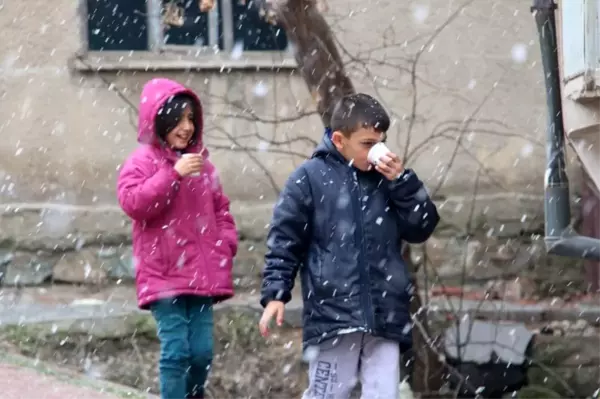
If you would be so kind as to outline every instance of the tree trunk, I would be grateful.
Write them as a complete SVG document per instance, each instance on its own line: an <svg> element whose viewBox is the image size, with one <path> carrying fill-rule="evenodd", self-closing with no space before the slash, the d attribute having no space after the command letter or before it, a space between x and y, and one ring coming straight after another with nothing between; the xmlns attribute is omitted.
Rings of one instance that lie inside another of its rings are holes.
<svg viewBox="0 0 600 399"><path fill-rule="evenodd" d="M407 368L410 373L410 384L413 391L426 395L425 397L432 397L439 391L443 384L445 368L444 365L432 348L431 345L437 345L436 341L432 342L433 338L429 328L429 324L426 309L422 309L422 304L418 281L416 277L419 268L412 262L411 255L411 250L409 245L404 245L402 252L403 257L411 275L411 278L414 289L414 295L410 305L410 311L411 315L423 328L426 332L427 337L422 334L420 329L414 326L412 331L413 341L413 347L411 352L404 355L403 360L404 365L409 364Z"/></svg>

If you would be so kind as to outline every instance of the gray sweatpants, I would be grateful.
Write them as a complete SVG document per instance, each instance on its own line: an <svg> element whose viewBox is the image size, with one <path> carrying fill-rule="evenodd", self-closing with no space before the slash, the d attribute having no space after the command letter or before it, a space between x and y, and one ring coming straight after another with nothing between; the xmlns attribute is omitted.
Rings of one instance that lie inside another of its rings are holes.
<svg viewBox="0 0 600 399"><path fill-rule="evenodd" d="M317 347L310 347L306 349L305 356L309 362L309 387L304 393L302 399L348 399L356 383L360 379L362 390L360 399L398 399L398 391L400 375L400 352L398 343L359 332L340 335L324 342Z"/></svg>

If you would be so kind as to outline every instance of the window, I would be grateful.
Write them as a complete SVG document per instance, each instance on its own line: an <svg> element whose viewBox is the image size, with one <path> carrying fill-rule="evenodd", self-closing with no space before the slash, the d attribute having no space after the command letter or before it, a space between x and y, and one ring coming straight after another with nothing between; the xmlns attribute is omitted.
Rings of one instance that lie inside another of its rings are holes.
<svg viewBox="0 0 600 399"><path fill-rule="evenodd" d="M87 50L92 51L142 51L159 50L167 48L178 49L205 49L214 54L216 49L229 52L236 48L246 51L285 51L289 45L283 29L263 21L254 7L252 0L216 0L215 8L209 12L201 12L199 6L200 0L84 0L86 5L87 23Z"/></svg>
<svg viewBox="0 0 600 399"><path fill-rule="evenodd" d="M162 1L163 10L162 15L171 14L175 24L164 24L165 28L163 38L163 43L167 45L181 45L203 47L209 45L209 20L208 13L200 11L197 0L183 0L186 2L178 1Z"/></svg>
<svg viewBox="0 0 600 399"><path fill-rule="evenodd" d="M237 43L243 43L243 48L248 51L265 50L285 50L287 46L287 39L282 28L274 26L263 21L253 7L253 0L245 1L233 0L234 41Z"/></svg>
<svg viewBox="0 0 600 399"><path fill-rule="evenodd" d="M148 37L146 16L146 0L128 0L124 1L114 0L87 0L87 13L88 21L87 25L88 45L88 49L93 51L108 50L146 50L148 46Z"/></svg>

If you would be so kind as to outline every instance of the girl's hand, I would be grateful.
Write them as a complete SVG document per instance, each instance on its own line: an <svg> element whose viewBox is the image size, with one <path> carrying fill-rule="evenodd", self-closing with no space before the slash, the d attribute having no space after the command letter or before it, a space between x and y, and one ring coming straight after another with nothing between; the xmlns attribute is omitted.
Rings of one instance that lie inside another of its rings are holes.
<svg viewBox="0 0 600 399"><path fill-rule="evenodd" d="M181 177L185 177L200 172L203 166L204 160L201 154L191 154L185 154L175 164L174 168Z"/></svg>

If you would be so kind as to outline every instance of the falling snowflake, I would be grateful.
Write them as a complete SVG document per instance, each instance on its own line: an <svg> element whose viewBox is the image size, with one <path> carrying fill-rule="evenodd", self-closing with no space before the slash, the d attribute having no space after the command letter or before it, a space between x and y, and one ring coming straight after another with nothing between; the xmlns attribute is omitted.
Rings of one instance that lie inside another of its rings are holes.
<svg viewBox="0 0 600 399"><path fill-rule="evenodd" d="M530 143L526 143L522 148L520 152L522 157L528 157L533 153L534 149L533 145Z"/></svg>
<svg viewBox="0 0 600 399"><path fill-rule="evenodd" d="M524 63L527 59L527 48L525 44L521 43L517 43L512 47L511 52L511 56L514 62L520 64Z"/></svg>
<svg viewBox="0 0 600 399"><path fill-rule="evenodd" d="M257 150L261 152L263 152L268 151L270 144L269 142L262 140L258 142L257 149Z"/></svg>
<svg viewBox="0 0 600 399"><path fill-rule="evenodd" d="M233 60L238 60L242 58L244 50L244 43L241 41L237 41L239 42L236 42L232 49L230 53L230 58Z"/></svg>
<svg viewBox="0 0 600 399"><path fill-rule="evenodd" d="M269 89L268 88L263 81L260 81L254 86L253 91L254 96L259 97L265 97L268 93Z"/></svg>
<svg viewBox="0 0 600 399"><path fill-rule="evenodd" d="M413 19L416 22L420 24L424 22L427 18L429 15L429 6L421 4L414 6L412 11Z"/></svg>

